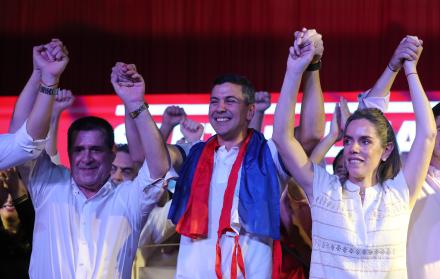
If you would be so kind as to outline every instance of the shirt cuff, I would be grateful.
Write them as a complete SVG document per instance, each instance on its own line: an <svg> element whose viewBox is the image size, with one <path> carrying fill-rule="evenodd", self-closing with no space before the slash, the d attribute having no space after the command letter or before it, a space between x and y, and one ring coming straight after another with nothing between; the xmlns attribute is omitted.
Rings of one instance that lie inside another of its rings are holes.
<svg viewBox="0 0 440 279"><path fill-rule="evenodd" d="M382 112L386 112L388 109L389 102L390 98L390 92L388 92L385 96L381 97L375 97L368 96L371 90L372 89L370 89L366 91L360 94L359 93L358 99L359 105L359 109L374 108L381 110Z"/></svg>
<svg viewBox="0 0 440 279"><path fill-rule="evenodd" d="M150 174L148 164L145 160L139 172L138 176L142 176L144 180L144 185L148 188L151 186L157 186L162 187L166 186L166 182L171 179L178 177L178 175L176 171L175 171L173 167L171 167L163 178L161 178L153 179Z"/></svg>
<svg viewBox="0 0 440 279"><path fill-rule="evenodd" d="M61 162L60 158L59 153L54 154L56 155L50 156L50 158L53 164L54 163L56 165L61 165Z"/></svg>
<svg viewBox="0 0 440 279"><path fill-rule="evenodd" d="M25 121L25 122L15 134L15 140L17 145L23 150L29 153L33 154L33 158L35 158L44 150L47 139L35 140L28 134L26 126L27 126L27 121Z"/></svg>

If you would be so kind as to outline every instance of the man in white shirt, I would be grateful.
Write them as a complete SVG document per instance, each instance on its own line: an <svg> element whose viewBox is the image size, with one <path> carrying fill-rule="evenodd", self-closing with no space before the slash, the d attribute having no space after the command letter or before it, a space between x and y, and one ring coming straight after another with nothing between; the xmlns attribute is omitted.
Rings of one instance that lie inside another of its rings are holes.
<svg viewBox="0 0 440 279"><path fill-rule="evenodd" d="M248 130L248 125L254 114L255 108L253 87L247 79L237 75L225 75L215 80L211 96L209 110L209 120L217 135L206 142L195 144L179 173L179 180L174 194L169 216L176 225L177 231L182 234L175 278L213 278L225 276L225 278L269 278L272 274L272 258L274 253L272 249L273 241L279 238L279 188L278 173L284 180L287 176L283 170L275 147L272 141L266 141L262 135L253 130ZM319 86L319 56L314 66L305 78L305 95L302 110L308 117L302 117L299 137L308 148L318 141L323 132L323 114L322 93ZM176 168L183 159L179 152L169 147L172 165ZM157 148L163 148L163 141L151 142Z"/></svg>
<svg viewBox="0 0 440 279"><path fill-rule="evenodd" d="M33 58L35 68L32 76L21 93L18 99L9 131L9 134L0 135L0 169L4 169L21 164L38 156L44 148L45 138L48 132L54 97L58 91L58 83L61 75L69 61L67 50L59 39L54 39L47 44L33 47Z"/></svg>
<svg viewBox="0 0 440 279"><path fill-rule="evenodd" d="M114 89L125 105L129 124L126 128L140 134L140 145L147 157L135 180L131 182L124 182L117 186L109 179L114 155L113 149L114 143L113 129L107 121L97 117L87 117L76 120L69 128L68 137L68 148L71 171L62 166L54 165L44 152L38 159L29 163L20 170L30 193L35 209L34 245L29 273L32 278L130 278L133 259L137 246L140 232L150 212L162 192L162 180L169 168L168 160L160 161L154 158L162 156L161 150L153 149L148 140L161 137L156 125L149 125L151 116L147 113L144 101L145 83L139 74L130 76L131 82L124 81L114 70L111 79Z"/></svg>
<svg viewBox="0 0 440 279"><path fill-rule="evenodd" d="M412 279L429 279L438 278L440 273L440 219L439 215L440 209L440 133L437 133L436 141L427 176L420 195L413 209L411 216L408 234L407 253L408 278ZM433 107L433 111L436 122L437 130L440 128L440 103Z"/></svg>

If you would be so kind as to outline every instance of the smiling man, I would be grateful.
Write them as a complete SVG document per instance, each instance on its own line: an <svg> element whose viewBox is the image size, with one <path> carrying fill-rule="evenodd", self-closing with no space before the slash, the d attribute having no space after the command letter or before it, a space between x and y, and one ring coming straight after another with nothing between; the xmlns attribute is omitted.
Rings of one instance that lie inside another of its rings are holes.
<svg viewBox="0 0 440 279"><path fill-rule="evenodd" d="M174 145L164 149L163 141L149 141L151 145L168 152L168 156L159 157L155 160L166 160L170 157L173 168L180 167L179 176L168 217L176 224L176 231L182 235L175 278L266 278L271 277L272 273L276 276L279 271L280 247L278 242L280 230L280 214L279 199L280 180L284 181L287 177L279 160L275 145L271 140L266 140L262 134L248 127L255 112L255 90L249 80L240 75L231 74L218 77L213 84L209 108L209 121L217 134L205 142L201 142L194 145L185 159ZM302 118L298 136L306 146L313 146L323 134L323 106L318 71L309 71L305 78L305 93L303 111L308 116ZM131 155L140 154L130 146ZM128 138L137 136L128 134ZM183 165L178 164L184 160Z"/></svg>
<svg viewBox="0 0 440 279"><path fill-rule="evenodd" d="M117 186L110 178L112 163L115 157L114 150L114 135L112 126L104 119L91 116L78 119L68 129L68 148L71 171L64 167L53 164L47 154L43 153L40 157L20 169L30 194L35 208L34 246L29 273L31 278L130 278L132 265L140 234L150 212L163 192L162 180L168 169L168 162L152 160L161 155L148 144L149 138L141 134L140 139L140 146L148 156L134 181L124 181ZM121 81L113 69L112 76L112 83L116 92L123 101L133 125L128 128L137 133L146 131L153 138L161 138L158 128L148 124L150 115L146 113L143 99L145 88L143 79L137 74L129 84Z"/></svg>

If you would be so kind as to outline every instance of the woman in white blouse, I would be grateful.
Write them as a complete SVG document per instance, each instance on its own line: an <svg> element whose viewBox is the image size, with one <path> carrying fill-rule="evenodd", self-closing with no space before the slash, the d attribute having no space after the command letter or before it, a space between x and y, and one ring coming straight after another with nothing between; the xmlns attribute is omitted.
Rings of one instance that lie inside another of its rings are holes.
<svg viewBox="0 0 440 279"><path fill-rule="evenodd" d="M376 109L357 110L347 121L343 138L344 146L344 162L348 172L348 179L341 183L337 176L331 175L318 165L312 163L297 140L292 136L295 119L295 108L298 91L302 75L313 58L314 44L306 42L300 46L291 47L287 63L287 68L278 104L276 109L273 137L286 167L308 196L312 211L312 253L310 278L406 278L406 236L410 213L427 172L430 157L434 146L436 133L435 123L428 101L417 74L417 63L422 51L422 42L417 37L407 36L404 41L410 46L405 50L409 53L403 64L415 113L416 127L416 136L408 157L405 167L401 168L398 148L392 127L382 113Z"/></svg>

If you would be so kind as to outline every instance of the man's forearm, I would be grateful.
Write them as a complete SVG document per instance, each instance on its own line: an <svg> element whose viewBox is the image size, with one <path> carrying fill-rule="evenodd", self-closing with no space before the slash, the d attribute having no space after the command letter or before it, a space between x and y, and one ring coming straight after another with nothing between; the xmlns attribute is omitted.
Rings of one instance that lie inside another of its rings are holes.
<svg viewBox="0 0 440 279"><path fill-rule="evenodd" d="M9 133L13 133L17 131L23 124L30 114L34 103L37 97L39 86L40 85L41 71L37 70L33 70L33 71L28 81L19 96L16 103L10 125L9 129Z"/></svg>
<svg viewBox="0 0 440 279"><path fill-rule="evenodd" d="M30 136L34 139L42 139L46 138L49 128L51 116L54 100L54 96L41 92L39 92L32 110L29 116L27 124L27 131Z"/></svg>
<svg viewBox="0 0 440 279"><path fill-rule="evenodd" d="M142 146L148 166L149 166L150 172L152 178L160 178L164 177L170 166L170 158L164 141L157 126L148 110L149 109L143 109L139 114L132 119L139 136L140 146ZM125 103L126 112L133 112L139 109L142 104L138 102ZM129 114L127 117L131 117Z"/></svg>
<svg viewBox="0 0 440 279"><path fill-rule="evenodd" d="M249 125L249 128L252 128L258 131L261 131L262 127L262 125L264 117L264 112L256 111Z"/></svg>

